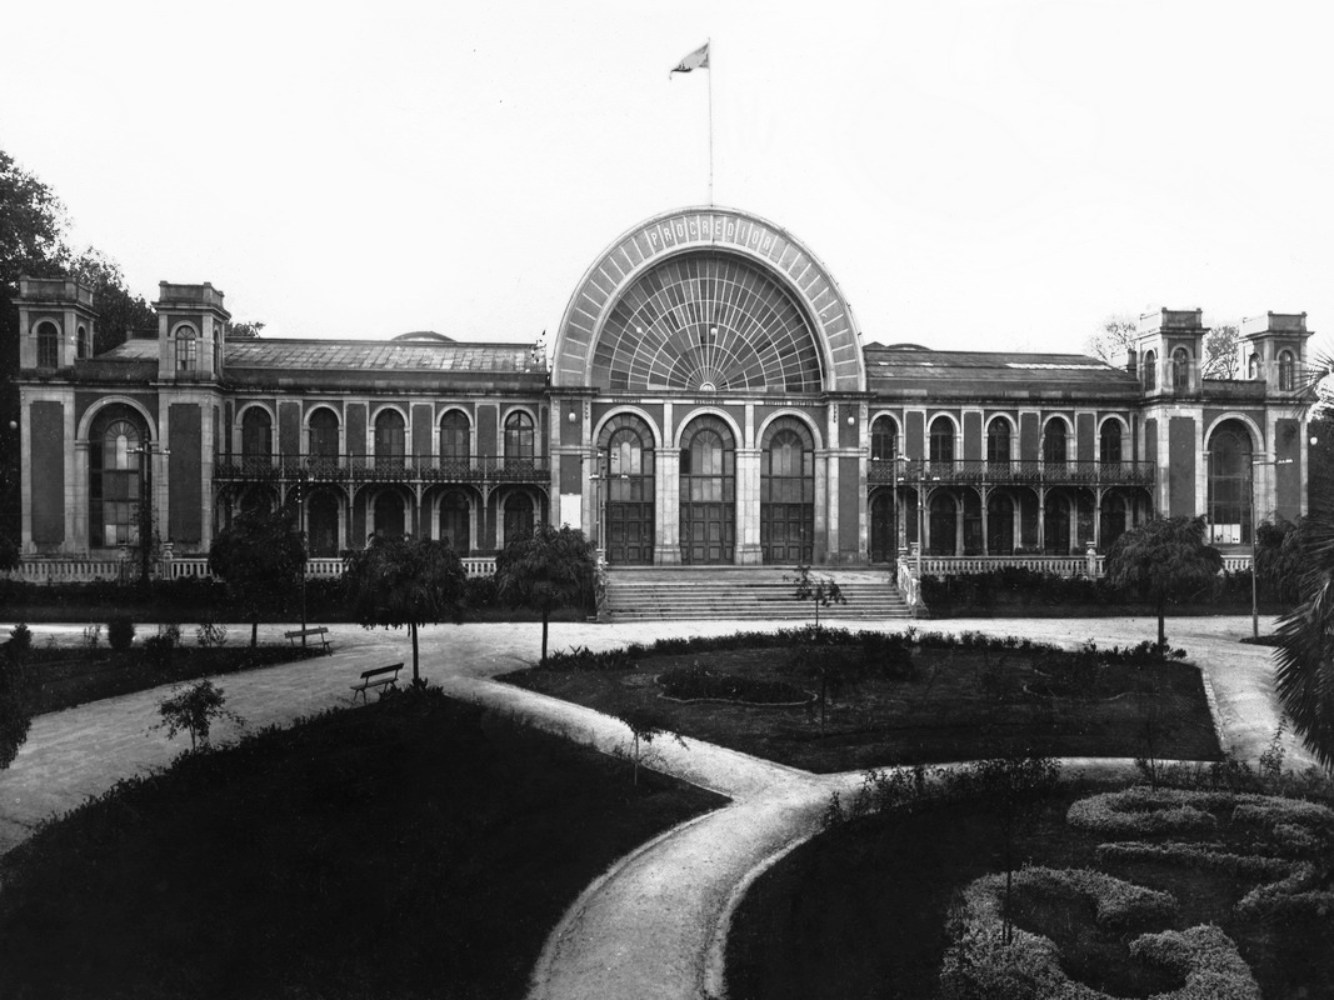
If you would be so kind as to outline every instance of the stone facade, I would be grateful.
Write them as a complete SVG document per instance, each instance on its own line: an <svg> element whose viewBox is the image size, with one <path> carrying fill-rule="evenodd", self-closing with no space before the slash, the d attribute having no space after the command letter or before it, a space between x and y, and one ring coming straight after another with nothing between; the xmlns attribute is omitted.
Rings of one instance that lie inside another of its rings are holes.
<svg viewBox="0 0 1334 1000"><path fill-rule="evenodd" d="M467 555L485 555L542 519L579 525L615 564L853 564L888 562L914 542L939 555L1007 557L1104 551L1118 533L1154 511L1207 516L1215 543L1247 548L1256 520L1305 514L1307 439L1301 384L1308 336L1304 314L1266 314L1243 323L1239 380L1203 379L1201 313L1168 310L1146 315L1125 368L1080 355L934 351L912 344L868 344L837 283L811 250L783 229L748 213L718 207L666 212L623 234L594 261L570 297L549 362L540 346L461 342L436 334L409 334L391 341L229 340L224 295L210 285L160 285L157 335L89 357L95 319L90 292L75 282L24 279L20 295L24 555L85 558L124 550L150 529L178 555L205 554L215 534L246 505L297 501L314 556L335 556L379 530L445 538Z"/></svg>

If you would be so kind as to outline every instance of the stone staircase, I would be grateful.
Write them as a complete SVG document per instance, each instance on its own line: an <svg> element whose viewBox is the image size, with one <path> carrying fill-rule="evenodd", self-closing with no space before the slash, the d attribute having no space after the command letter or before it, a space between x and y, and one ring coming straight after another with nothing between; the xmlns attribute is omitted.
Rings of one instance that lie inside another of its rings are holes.
<svg viewBox="0 0 1334 1000"><path fill-rule="evenodd" d="M769 567L648 567L642 568L609 568L606 602L600 619L609 622L648 620L728 619L755 620L778 619L808 622L814 619L812 602L795 600L795 587L794 570ZM815 568L814 575L834 578L848 603L821 608L820 621L908 619L911 615L887 570Z"/></svg>

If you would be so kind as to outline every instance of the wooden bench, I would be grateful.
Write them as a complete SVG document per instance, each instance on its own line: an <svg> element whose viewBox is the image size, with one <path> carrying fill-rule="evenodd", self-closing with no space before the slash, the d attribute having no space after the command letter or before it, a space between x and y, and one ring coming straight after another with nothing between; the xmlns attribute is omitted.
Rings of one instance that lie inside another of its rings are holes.
<svg viewBox="0 0 1334 1000"><path fill-rule="evenodd" d="M318 638L323 645L324 652L331 653L328 638L328 630L325 626L293 630L285 632L285 636L294 646L297 639L313 637Z"/></svg>
<svg viewBox="0 0 1334 1000"><path fill-rule="evenodd" d="M397 689L397 677L404 664L402 662L395 664L363 671L360 675L360 683L350 686L354 693L351 700L354 705L358 693L363 697L363 704L367 703L367 690L374 688L378 688L382 697L385 690L392 688Z"/></svg>

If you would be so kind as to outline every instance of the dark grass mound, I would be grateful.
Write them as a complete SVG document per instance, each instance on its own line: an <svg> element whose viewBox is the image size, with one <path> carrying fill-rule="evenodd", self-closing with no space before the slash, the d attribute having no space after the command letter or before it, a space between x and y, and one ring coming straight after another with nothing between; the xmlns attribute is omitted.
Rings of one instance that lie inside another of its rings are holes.
<svg viewBox="0 0 1334 1000"><path fill-rule="evenodd" d="M649 711L665 729L815 772L834 772L893 764L979 759L1023 750L1045 755L1210 760L1221 756L1199 670L1175 658L1153 659L1149 650L1064 650L1020 640L924 635L907 644L900 636L826 629L780 633L755 640L745 635L632 648L611 653L552 657L547 667L509 673L502 680L621 717ZM749 692L731 702L669 700L720 696L703 684L710 679L717 691ZM828 692L823 712L806 692ZM760 693L786 692L771 700ZM686 688L675 682L700 681Z"/></svg>
<svg viewBox="0 0 1334 1000"><path fill-rule="evenodd" d="M30 711L35 715L56 711L94 701L199 678L273 666L324 654L319 644L305 648L286 643L251 646L241 644L207 648L184 646L157 648L139 646L120 652L104 649L90 651L82 648L31 649L23 657L23 684Z"/></svg>
<svg viewBox="0 0 1334 1000"><path fill-rule="evenodd" d="M130 781L47 828L0 861L0 997L21 998L376 997L519 997L545 938L576 895L611 862L655 834L724 800L651 774L634 787L624 764L430 693L324 715L290 730L266 732L229 751L185 756L163 775Z"/></svg>

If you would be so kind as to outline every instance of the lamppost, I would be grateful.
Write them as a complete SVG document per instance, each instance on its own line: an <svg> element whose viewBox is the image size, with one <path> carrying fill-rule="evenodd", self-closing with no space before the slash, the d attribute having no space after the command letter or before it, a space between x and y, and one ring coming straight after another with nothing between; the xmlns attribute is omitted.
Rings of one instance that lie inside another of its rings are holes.
<svg viewBox="0 0 1334 1000"><path fill-rule="evenodd" d="M151 470L151 458L154 453L152 443L146 438L136 447L129 450L138 457L139 505L138 541L140 560L140 580L145 584L149 581L151 562L153 500L151 494L152 481ZM169 449L161 448L156 453L164 457L170 454Z"/></svg>
<svg viewBox="0 0 1334 1000"><path fill-rule="evenodd" d="M1258 617L1257 529L1256 518L1256 498L1255 469L1259 466L1276 466L1292 464L1293 459L1277 459L1273 460L1252 458L1249 465L1251 557L1252 623L1254 640L1259 638Z"/></svg>
<svg viewBox="0 0 1334 1000"><path fill-rule="evenodd" d="M296 491L297 496L298 530L303 553L306 556L306 490L309 474L308 466L311 460L308 456L304 463L298 466ZM306 646L307 642L306 563L303 559L300 569L301 635L303 650Z"/></svg>

